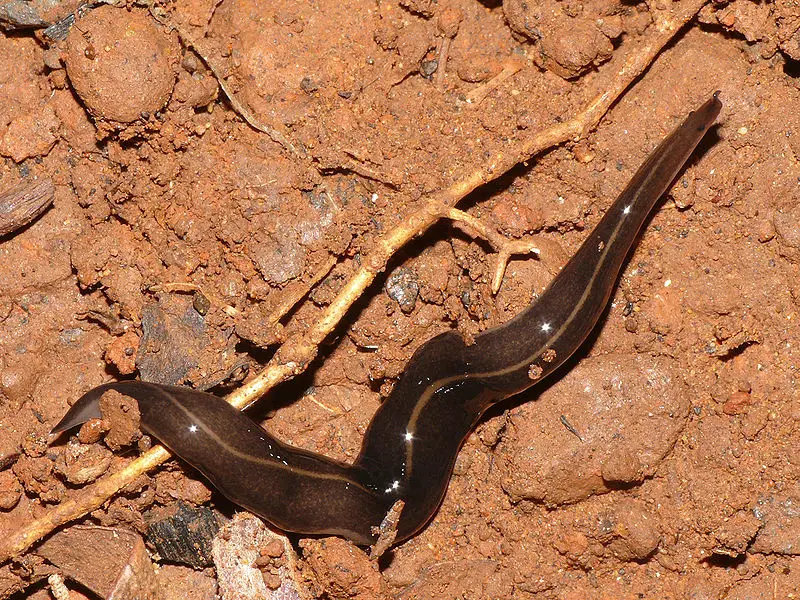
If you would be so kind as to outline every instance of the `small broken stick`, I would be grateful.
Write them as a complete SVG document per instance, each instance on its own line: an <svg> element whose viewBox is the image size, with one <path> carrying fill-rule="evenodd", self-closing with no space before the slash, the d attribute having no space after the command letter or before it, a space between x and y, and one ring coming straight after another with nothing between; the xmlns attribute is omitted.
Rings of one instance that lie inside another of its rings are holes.
<svg viewBox="0 0 800 600"><path fill-rule="evenodd" d="M475 106L479 105L490 93L496 89L506 80L517 73L523 68L524 64L515 58L507 60L500 73L480 86L474 89L466 95L468 104Z"/></svg>
<svg viewBox="0 0 800 600"><path fill-rule="evenodd" d="M377 561L393 544L397 534L397 528L400 516L405 505L405 501L397 500L392 506L387 513L379 527L374 527L373 532L377 534L378 538L374 545L371 547L369 556L371 561Z"/></svg>
<svg viewBox="0 0 800 600"><path fill-rule="evenodd" d="M0 194L0 238L20 229L32 221L46 210L54 200L55 187L51 179L46 178L37 182L20 185Z"/></svg>

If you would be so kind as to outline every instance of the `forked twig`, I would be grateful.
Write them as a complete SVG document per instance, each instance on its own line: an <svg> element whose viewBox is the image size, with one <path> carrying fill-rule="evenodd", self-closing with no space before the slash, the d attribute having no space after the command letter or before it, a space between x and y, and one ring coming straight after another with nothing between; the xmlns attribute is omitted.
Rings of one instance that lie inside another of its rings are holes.
<svg viewBox="0 0 800 600"><path fill-rule="evenodd" d="M441 206L439 210L441 218L446 218L459 223L474 231L478 235L483 238L490 244L497 254L496 264L491 284L492 295L498 293L508 262L512 255L533 253L539 255L541 250L528 240L509 240L494 230L486 226L482 221L463 211L451 207Z"/></svg>
<svg viewBox="0 0 800 600"><path fill-rule="evenodd" d="M318 346L336 326L350 307L383 269L394 253L415 236L423 232L442 216L441 206L452 207L462 198L480 186L499 177L517 164L566 141L579 139L596 126L609 108L629 85L645 71L662 49L684 25L690 21L707 0L692 0L675 5L680 14L666 15L657 19L656 32L624 60L624 64L617 71L608 89L596 97L576 116L544 130L506 152L500 152L490 159L487 166L474 172L462 180L429 197L422 208L413 206L409 218L399 220L400 225L376 240L375 247L333 302L325 309L320 317L305 333L289 339L279 350L267 366L253 379L227 397L229 402L240 409L248 406L277 384L302 372L316 355ZM55 507L44 515L7 536L0 545L0 563L23 552L34 543L61 525L81 517L97 508L141 474L166 461L171 455L162 446L156 446L118 471L81 490L71 499Z"/></svg>

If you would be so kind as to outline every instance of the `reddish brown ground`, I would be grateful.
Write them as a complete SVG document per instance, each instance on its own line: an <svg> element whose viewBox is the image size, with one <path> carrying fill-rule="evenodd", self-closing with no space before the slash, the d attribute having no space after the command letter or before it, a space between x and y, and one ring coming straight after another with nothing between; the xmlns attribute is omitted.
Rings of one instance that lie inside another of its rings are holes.
<svg viewBox="0 0 800 600"><path fill-rule="evenodd" d="M0 192L33 178L52 177L57 188L54 206L31 226L0 240L0 535L6 535L127 458L98 446L46 449L46 432L84 390L122 375L228 390L269 358L276 341L308 327L377 239L428 194L470 174L492 153L572 115L612 77L605 60L645 42L653 26L647 5L602 0L529 3L464 0L218 2L183 0L152 11L181 28L182 39L141 8L101 7L76 24L65 43L47 45L26 34L0 36ZM461 206L508 235L538 234L555 265L573 252L645 156L685 113L718 89L725 104L716 137L710 137L647 227L595 343L571 372L485 420L463 448L444 504L429 528L384 559L378 576L359 549L336 541L304 543L308 589L333 596L424 598L792 598L800 588L800 394L797 387L800 287L800 10L794 2L759 3L737 0L709 4L584 141L556 148ZM489 291L492 261L485 245L442 225L402 252L391 265L417 285L420 293L402 305L388 295L384 276L350 315L310 373L264 400L268 429L293 444L343 459L353 458L372 413L417 346L453 325L469 335L512 317L552 275L539 261L514 260L496 297ZM173 463L91 516L93 522L143 528L142 514L159 503L208 501L204 486L188 483ZM184 43L191 37L245 107L309 156L302 159L248 126L223 98L216 79ZM332 252L340 262L277 330L264 322L274 306L320 268ZM475 106L465 96L496 75L513 56L525 67ZM32 556L0 569L0 598L38 568ZM428 77L443 34L454 35L443 81ZM199 285L211 307L188 295L162 290L176 281ZM204 597L201 584L170 597ZM582 438L566 430L562 414Z"/></svg>

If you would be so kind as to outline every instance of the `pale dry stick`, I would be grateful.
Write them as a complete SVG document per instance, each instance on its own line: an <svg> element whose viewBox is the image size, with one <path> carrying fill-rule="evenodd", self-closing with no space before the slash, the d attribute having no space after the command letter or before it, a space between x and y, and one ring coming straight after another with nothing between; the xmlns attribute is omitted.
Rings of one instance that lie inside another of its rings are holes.
<svg viewBox="0 0 800 600"><path fill-rule="evenodd" d="M337 262L337 257L334 255L329 255L312 276L311 279L284 294L279 303L273 310L267 319L268 323L275 325L299 303L310 291L319 282L333 269Z"/></svg>
<svg viewBox="0 0 800 600"><path fill-rule="evenodd" d="M234 318L238 317L242 313L238 309L228 304L215 295L210 293L203 289L200 285L188 282L168 282L168 283L149 285L149 291L156 293L163 291L170 293L178 292L179 293L199 293L206 297L210 302L219 306L229 317Z"/></svg>
<svg viewBox="0 0 800 600"><path fill-rule="evenodd" d="M179 26L169 23L172 28L177 32L188 48L193 48L213 74L231 106L251 127L267 135L274 141L299 158L306 158L306 154L298 149L279 131L260 122L250 110L238 100L222 75L215 62L210 59L208 54Z"/></svg>
<svg viewBox="0 0 800 600"><path fill-rule="evenodd" d="M410 217L401 221L400 225L377 240L375 249L319 318L304 334L289 340L282 346L267 366L253 379L227 397L230 403L239 408L249 405L277 384L302 372L315 356L319 345L339 322L348 309L361 295L395 252L416 235L423 232L439 219L439 205L452 206L476 188L500 176L515 165L565 141L577 139L596 126L611 105L632 82L642 74L677 31L697 13L707 0L688 0L679 4L680 14L661 20L657 32L626 59L607 90L591 101L586 108L571 119L560 123L539 133L507 153L499 153L486 169L479 170L430 198L425 209L414 208ZM167 460L171 456L162 446L156 446L128 464L122 471L112 474L79 491L74 497L50 510L41 517L8 534L0 543L0 563L18 555L59 526L82 517L100 506L133 480Z"/></svg>
<svg viewBox="0 0 800 600"><path fill-rule="evenodd" d="M520 59L512 58L505 63L500 73L495 76L479 87L472 90L466 96L468 104L475 107L481 103L491 92L500 87L501 84L521 70L525 65Z"/></svg>
<svg viewBox="0 0 800 600"><path fill-rule="evenodd" d="M539 248L530 240L509 240L468 213L454 208L441 205L438 209L441 218L446 218L466 226L488 242L497 254L497 258L491 285L492 294L498 294L507 265L512 255L533 253L538 256L540 252Z"/></svg>

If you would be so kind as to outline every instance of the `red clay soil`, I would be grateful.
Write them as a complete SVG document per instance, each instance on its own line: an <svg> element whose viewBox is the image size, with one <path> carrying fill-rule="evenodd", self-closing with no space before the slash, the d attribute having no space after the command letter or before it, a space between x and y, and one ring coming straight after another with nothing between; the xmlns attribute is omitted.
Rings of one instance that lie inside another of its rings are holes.
<svg viewBox="0 0 800 600"><path fill-rule="evenodd" d="M47 433L77 397L100 382L134 377L227 392L260 369L280 342L314 322L380 236L435 191L466 177L492 155L575 113L614 76L611 58L646 42L655 29L650 5L609 0L287 1L179 0L146 8L102 6L81 14L62 42L28 30L0 34L0 192L48 177L56 184L55 204L33 223L0 239L0 531L3 538L137 453L143 444L113 452L92 438L47 447ZM800 14L795 1L708 3L584 139L559 146L474 194L461 207L510 238L534 235L547 257L512 260L497 296L489 290L494 260L488 245L449 225L438 226L402 251L333 335L308 373L264 398L259 406L266 428L288 443L351 461L372 415L418 345L451 327L471 336L519 312L575 249L657 142L716 89L725 104L718 124L646 227L596 339L564 377L533 389L484 420L463 447L443 505L429 527L373 565L362 550L341 540L306 540L299 544L302 593L334 598L712 599L791 598L800 593L800 399L796 378L800 348ZM178 460L145 477L82 522L144 531L147 512L177 501L234 509ZM0 598L50 598L40 579L54 569L37 549L0 567ZM213 598L215 571L162 570L163 597ZM278 326L268 321L273 309L308 283L333 255L338 263ZM276 132L271 136L245 124L243 111ZM511 63L521 68L507 79L494 80ZM69 598L95 597L78 585Z"/></svg>

